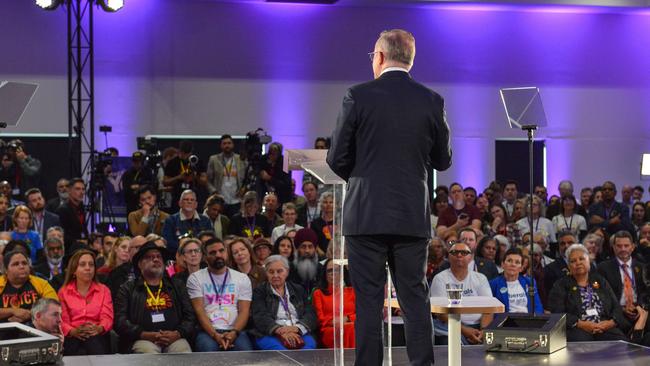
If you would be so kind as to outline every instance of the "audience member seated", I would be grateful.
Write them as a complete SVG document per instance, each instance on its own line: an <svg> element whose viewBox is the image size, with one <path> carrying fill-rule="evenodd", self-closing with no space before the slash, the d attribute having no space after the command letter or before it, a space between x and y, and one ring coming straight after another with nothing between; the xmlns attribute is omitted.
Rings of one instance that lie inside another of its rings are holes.
<svg viewBox="0 0 650 366"><path fill-rule="evenodd" d="M467 243L461 242L455 242L449 249L449 257L450 268L444 270L436 275L433 279L430 291L430 297L447 297L446 284L462 284L463 288L463 297L478 296L492 296L488 279L481 273L469 269L468 267L473 259L471 248ZM463 314L461 317L461 340L463 344L481 344L483 341L483 333L482 329L490 323L493 317L492 314ZM448 332L447 322L448 316L441 313L434 321L435 332L436 336L436 344L447 344L446 336Z"/></svg>
<svg viewBox="0 0 650 366"><path fill-rule="evenodd" d="M127 236L123 236L118 238L112 246L105 264L97 270L98 273L106 275L110 274L114 269L120 266L125 263L129 262L130 258L129 250L130 242L131 238Z"/></svg>
<svg viewBox="0 0 650 366"><path fill-rule="evenodd" d="M527 276L521 274L524 256L521 250L517 248L511 248L506 252L503 264L503 273L499 276L489 282L493 296L495 297L505 305L505 311L511 313L528 313L533 309L536 314L542 314L543 310L541 300L538 293L536 284ZM528 291L531 284L534 289L534 309L530 301Z"/></svg>
<svg viewBox="0 0 650 366"><path fill-rule="evenodd" d="M257 192L249 191L243 195L241 211L235 215L231 217L230 230L231 234L248 238L252 240L262 237L270 237L271 231L267 218L265 216L258 213L259 205Z"/></svg>
<svg viewBox="0 0 650 366"><path fill-rule="evenodd" d="M317 236L318 241L313 243L316 247L317 252L319 257L324 257L324 254L330 241L333 236L334 230L333 222L334 218L334 210L333 193L330 191L326 191L321 194L320 201L320 216L312 221L310 228Z"/></svg>
<svg viewBox="0 0 650 366"><path fill-rule="evenodd" d="M317 285L319 280L319 275L322 270L322 266L319 261L316 251L316 243L317 237L313 230L305 228L298 231L295 238L296 251L296 255L293 261L293 267L289 277L289 281L302 286L309 297Z"/></svg>
<svg viewBox="0 0 650 366"><path fill-rule="evenodd" d="M202 251L202 243L198 239L192 238L181 238L178 254L182 259L183 266L183 271L176 271L174 275L174 279L177 279L185 285L190 275L200 270L203 258Z"/></svg>
<svg viewBox="0 0 650 366"><path fill-rule="evenodd" d="M516 211L516 205L518 201L518 186L517 182L513 180L509 180L504 183L502 192L502 196L503 200L500 202L506 210L507 217L509 222L516 222L519 218ZM493 202L499 202L495 198ZM498 193L495 189L493 193Z"/></svg>
<svg viewBox="0 0 650 366"><path fill-rule="evenodd" d="M113 305L110 290L104 285L98 282L95 269L95 254L91 251L82 249L75 252L68 263L64 285L58 293L62 308L62 327L65 340L64 355L97 355L110 353L110 341L107 334L113 328Z"/></svg>
<svg viewBox="0 0 650 366"><path fill-rule="evenodd" d="M637 240L638 244L637 246L637 250L642 259L647 263L650 263L650 222L646 222L640 227Z"/></svg>
<svg viewBox="0 0 650 366"><path fill-rule="evenodd" d="M129 230L132 236L140 235L145 236L151 233L161 235L164 223L169 216L170 215L158 208L156 191L150 186L143 186L137 191L140 208L130 212L128 215L128 220Z"/></svg>
<svg viewBox="0 0 650 366"><path fill-rule="evenodd" d="M196 338L196 351L201 352L209 352L233 350L238 351L252 350L253 346L245 328L249 319L252 294L251 282L246 275L227 267L229 260L227 249L222 241L218 239L212 239L204 245L208 267L193 273L188 280L187 288L200 328Z"/></svg>
<svg viewBox="0 0 650 366"><path fill-rule="evenodd" d="M33 218L30 229L37 232L42 243L44 240L48 229L55 226L60 226L59 216L45 209L45 201L41 192L38 188L31 188L25 194L27 206L31 211Z"/></svg>
<svg viewBox="0 0 650 366"><path fill-rule="evenodd" d="M278 198L276 194L271 192L265 194L263 198L262 210L262 214L267 218L268 224L271 229L275 228L277 226L284 224L283 218L279 215L277 211L280 206L279 205Z"/></svg>
<svg viewBox="0 0 650 366"><path fill-rule="evenodd" d="M575 197L573 183L568 180L562 180L558 186L558 191L560 195L558 201L549 202L548 206L546 210L546 216L548 219L552 219L558 215L561 215L564 207L564 202L565 198L571 196ZM574 200L575 205L573 209L574 213L584 217L586 221L587 214L586 210L589 206L580 205ZM574 232L577 238L580 237L579 234ZM582 203L582 196L581 201Z"/></svg>
<svg viewBox="0 0 650 366"><path fill-rule="evenodd" d="M646 264L639 261L632 256L635 246L632 236L628 231L619 231L613 235L610 239L614 253L614 258L601 262L598 266L598 273L607 280L613 291L615 298L622 308L624 314L629 321L635 321L639 315L636 309L638 304L642 307L648 307L650 300L646 281L647 275Z"/></svg>
<svg viewBox="0 0 650 366"><path fill-rule="evenodd" d="M641 226L645 223L646 219L646 212L645 205L641 202L635 202L632 206L631 218L631 222L633 226L634 230L634 237L638 237Z"/></svg>
<svg viewBox="0 0 650 366"><path fill-rule="evenodd" d="M555 232L558 232L566 230L571 231L577 239L584 238L587 232L587 224L585 218L576 212L577 201L573 195L568 195L561 198L561 206L560 213L552 218L552 221L555 226Z"/></svg>
<svg viewBox="0 0 650 366"><path fill-rule="evenodd" d="M164 258L167 251L152 242L148 242L138 250L133 259L134 264L141 276L128 281L120 287L118 294L114 300L115 316L115 329L120 338L121 352L148 353L184 353L191 352L191 348L188 342L193 337L195 324L195 316L184 284L178 281L173 281L164 275Z"/></svg>
<svg viewBox="0 0 650 366"><path fill-rule="evenodd" d="M609 284L606 279L597 273L590 271L589 252L580 244L573 244L567 248L565 256L569 262L570 274L561 278L554 284L549 296L549 308L552 313L566 313L567 341L581 341L628 340L625 334L631 327L624 315L622 309Z"/></svg>
<svg viewBox="0 0 650 366"><path fill-rule="evenodd" d="M525 216L516 222L521 232L524 233L531 232L530 223L530 216L532 216L532 221L533 229L532 231L533 235L540 234L545 237L546 241L549 243L555 243L557 240L557 236L555 226L552 221L544 217L544 212L542 212L542 203L538 196L532 196L533 202L532 209L532 213L531 215L530 199L530 195L525 201L524 212L525 210Z"/></svg>
<svg viewBox="0 0 650 366"><path fill-rule="evenodd" d="M272 231L271 242L275 242L279 237L285 235L290 230L299 230L303 228L303 226L296 224L297 214L296 210L296 206L292 203L288 202L282 206L282 218L284 223L280 225L275 227Z"/></svg>
<svg viewBox="0 0 650 366"><path fill-rule="evenodd" d="M232 268L248 276L248 277L251 282L253 289L266 281L266 274L263 268L258 265L252 247L246 238L235 238L228 246L231 268Z"/></svg>
<svg viewBox="0 0 650 366"><path fill-rule="evenodd" d="M459 232L459 241L467 244L473 254L468 261L468 270L479 272L485 275L488 280L490 280L497 277L499 273L496 265L493 261L487 260L477 255L477 236L475 231L470 227L466 227ZM449 268L449 263L444 263L440 269L443 270Z"/></svg>
<svg viewBox="0 0 650 366"><path fill-rule="evenodd" d="M458 183L453 183L450 187L450 196L452 204L440 213L436 230L439 236L443 236L447 230L453 230L458 231L463 228L470 226L479 232L481 229L481 213L473 206L466 204L463 191L463 187Z"/></svg>
<svg viewBox="0 0 650 366"><path fill-rule="evenodd" d="M298 213L297 223L303 227L311 227L311 222L320 216L320 208L318 188L317 183L311 181L303 182L302 189L306 203L298 210L297 215Z"/></svg>
<svg viewBox="0 0 650 366"><path fill-rule="evenodd" d="M534 243L533 248L533 277L536 283L536 287L543 308L547 303L548 293L546 283L545 285L544 269L546 265L544 263L548 257L545 256L543 251L540 245ZM552 263L552 260L548 263Z"/></svg>
<svg viewBox="0 0 650 366"><path fill-rule="evenodd" d="M559 255L552 263L544 267L544 275L545 293L550 294L552 288L557 281L565 277L569 274L568 260L565 256L567 248L577 242L575 237L572 233L567 231L568 232L560 232L558 236L558 241ZM548 307L548 301L544 304Z"/></svg>
<svg viewBox="0 0 650 366"><path fill-rule="evenodd" d="M595 203L589 208L590 216L589 223L590 227L601 227L610 235L621 230L626 230L633 233L634 229L630 221L630 215L628 207L615 200L616 194L616 187L614 183L610 181L606 181L602 186L602 202Z"/></svg>
<svg viewBox="0 0 650 366"><path fill-rule="evenodd" d="M479 242L476 251L476 256L492 262L495 264L499 273L503 272L501 258L502 256L500 252L500 246L495 239L491 237L485 236Z"/></svg>
<svg viewBox="0 0 650 366"><path fill-rule="evenodd" d="M28 322L31 318L30 310L34 303L41 298L50 298L58 300L56 293L48 283L47 281L35 276L30 275L31 269L29 259L29 255L21 250L11 250L4 253L3 262L6 273L0 276L0 297L2 301L0 304L0 321L18 322L23 323Z"/></svg>
<svg viewBox="0 0 650 366"><path fill-rule="evenodd" d="M603 239L601 236L591 233L593 234L587 234L584 238L582 244L586 247L589 252L590 260L591 263L597 263L601 262L601 256L603 245Z"/></svg>
<svg viewBox="0 0 650 366"><path fill-rule="evenodd" d="M12 236L11 234L12 240L20 240L27 244L30 250L32 264L37 264L38 260L42 257L43 245L37 232L29 229L31 227L32 219L32 213L25 205L20 205L15 208L12 219L13 225Z"/></svg>
<svg viewBox="0 0 650 366"><path fill-rule="evenodd" d="M17 197L23 198L19 195L14 195L11 183L5 180L2 181L0 181L0 193L1 193L6 196L9 197L9 212L10 212L16 207L19 205L23 205L26 204L22 201L16 198Z"/></svg>
<svg viewBox="0 0 650 366"><path fill-rule="evenodd" d="M448 200L448 196L445 194L440 194L435 197L432 203L431 208L431 216L432 236L436 236L436 229L438 222L440 214L449 206Z"/></svg>
<svg viewBox="0 0 650 366"><path fill-rule="evenodd" d="M88 232L86 218L86 214L83 206L86 186L82 178L75 178L70 181L68 200L60 205L57 209L56 213L59 217L61 225L65 233L65 245L66 251L65 255L68 256L72 253L74 247L78 240L85 240L88 236Z"/></svg>
<svg viewBox="0 0 650 366"><path fill-rule="evenodd" d="M258 348L264 350L309 349L316 349L316 342L312 335L318 324L315 312L308 298L308 293L300 286L287 281L289 273L289 264L285 257L278 255L272 255L266 259L265 265L268 281L255 289L253 293L252 316L255 328L251 331L256 337L255 341Z"/></svg>
<svg viewBox="0 0 650 366"><path fill-rule="evenodd" d="M48 281L53 288L58 291L62 284L61 276L64 272L63 261L64 246L63 241L55 237L46 239L45 245L45 256L46 260L34 266L34 273L38 276Z"/></svg>
<svg viewBox="0 0 650 366"><path fill-rule="evenodd" d="M60 301L50 298L41 298L35 302L31 309L31 323L25 324L27 325L44 332L59 338L60 342L64 342L64 337L62 327L62 311Z"/></svg>
<svg viewBox="0 0 650 366"><path fill-rule="evenodd" d="M259 238L254 241L253 248L255 255L255 257L257 260L256 264L261 267L263 267L264 260L270 256L274 247L269 241L263 238ZM291 245L291 249L293 246L291 239L288 240Z"/></svg>
<svg viewBox="0 0 650 366"><path fill-rule="evenodd" d="M196 235L196 238L204 244L209 240L217 238L219 238L213 230L203 230ZM232 237L229 235L223 240L229 240L226 238L228 238ZM190 236L185 236L188 237Z"/></svg>
<svg viewBox="0 0 650 366"><path fill-rule="evenodd" d="M9 198L3 194L0 194L0 231L11 231L13 226L12 217L8 215L8 211L10 203Z"/></svg>
<svg viewBox="0 0 650 366"><path fill-rule="evenodd" d="M47 201L46 210L50 212L56 212L60 205L67 201L68 197L68 191L70 183L68 179L64 178L60 178L57 182L56 187L57 192L57 196L52 198Z"/></svg>
<svg viewBox="0 0 650 366"><path fill-rule="evenodd" d="M212 230L212 224L207 216L198 213L197 208L197 198L195 193L191 190L185 190L180 195L180 200L177 202L180 207L180 211L168 217L164 222L162 235L165 239L167 243L167 249L169 253L173 255L178 249L178 241L179 237L187 234L193 236L204 230Z"/></svg>
<svg viewBox="0 0 650 366"><path fill-rule="evenodd" d="M234 141L230 135L224 133L220 140L220 153L210 156L207 165L207 179L209 192L212 194L219 194L224 200L223 213L228 216L236 214L240 207L240 190L244 185L247 163L239 154L234 153ZM218 235L222 238L226 235Z"/></svg>
<svg viewBox="0 0 650 366"><path fill-rule="evenodd" d="M226 205L223 197L218 194L212 194L206 201L206 202L203 214L207 216L211 221L214 232L218 238L224 238L230 234L230 219L224 214Z"/></svg>
<svg viewBox="0 0 650 366"><path fill-rule="evenodd" d="M447 256L446 247L441 239L436 237L433 237L430 242L428 254L427 266L427 270L426 274L427 278L427 283L431 283L434 275L440 271L442 266L447 262Z"/></svg>
<svg viewBox="0 0 650 366"><path fill-rule="evenodd" d="M343 324L344 332L344 337L342 347L347 348L355 348L355 340L354 323L356 318L355 299L355 294L353 288L345 283L343 294L343 318L339 318L339 313L335 310L334 303L334 272L339 270L338 266L335 266L333 259L328 258L323 267L325 273L321 273L319 284L313 294L312 302L317 316L319 327L320 343L326 348L334 348L335 328ZM344 279L339 278L339 281Z"/></svg>

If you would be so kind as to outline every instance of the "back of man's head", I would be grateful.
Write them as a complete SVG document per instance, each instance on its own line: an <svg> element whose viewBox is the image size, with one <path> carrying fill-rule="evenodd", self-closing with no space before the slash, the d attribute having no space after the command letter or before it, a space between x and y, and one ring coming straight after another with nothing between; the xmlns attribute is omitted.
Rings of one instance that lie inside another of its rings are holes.
<svg viewBox="0 0 650 366"><path fill-rule="evenodd" d="M401 29L391 29L393 30L382 31L376 45L385 52L386 59L392 61L406 65L412 66L415 55L415 41L414 37L411 33Z"/></svg>

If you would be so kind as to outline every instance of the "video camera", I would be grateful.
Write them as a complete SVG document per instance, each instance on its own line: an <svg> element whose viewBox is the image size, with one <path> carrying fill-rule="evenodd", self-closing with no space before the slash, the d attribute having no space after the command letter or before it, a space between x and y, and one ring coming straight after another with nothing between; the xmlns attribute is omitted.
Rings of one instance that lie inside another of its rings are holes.
<svg viewBox="0 0 650 366"><path fill-rule="evenodd" d="M137 149L145 151L144 166L157 172L162 163L162 155L159 149L158 144L158 139L154 138L137 137Z"/></svg>

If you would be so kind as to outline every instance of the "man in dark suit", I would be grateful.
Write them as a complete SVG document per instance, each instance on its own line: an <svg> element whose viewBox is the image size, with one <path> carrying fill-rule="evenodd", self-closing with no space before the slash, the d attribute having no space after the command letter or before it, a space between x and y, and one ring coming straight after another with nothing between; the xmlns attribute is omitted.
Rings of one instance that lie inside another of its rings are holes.
<svg viewBox="0 0 650 366"><path fill-rule="evenodd" d="M608 234L612 235L621 230L626 230L634 235L635 231L630 219L630 215L628 207L615 200L617 191L614 183L610 181L605 181L602 186L602 195L603 199L601 202L593 204L589 209L589 228L598 227L602 227Z"/></svg>
<svg viewBox="0 0 650 366"><path fill-rule="evenodd" d="M412 66L415 53L415 40L411 34L401 29L382 32L371 55L375 80L351 87L345 95L326 161L333 171L348 183L346 200L343 209L343 233L346 237L351 279L356 295L357 318L355 323L356 355L355 365L381 365L383 357L382 334L382 313L386 280L385 263L389 264L401 308L404 314L408 355L411 365L433 365L432 329L428 288L425 275L428 243L431 231L429 202L430 198L427 181L432 169L445 170L451 165L451 151L449 145L449 129L445 119L444 104L442 97L412 79L408 72Z"/></svg>
<svg viewBox="0 0 650 366"><path fill-rule="evenodd" d="M37 232L41 238L41 242L44 242L46 235L48 229L54 226L60 226L60 221L58 215L48 211L45 208L45 201L41 191L37 188L30 188L25 195L26 201L28 208L32 211L33 217L31 229Z"/></svg>
<svg viewBox="0 0 650 366"><path fill-rule="evenodd" d="M613 292L623 309L624 314L631 320L635 320L638 316L636 305L644 307L648 307L648 291L646 282L646 273L645 264L640 262L633 258L632 254L635 248L635 244L631 234L626 231L619 231L613 235L611 239L612 247L615 257L606 261L602 262L598 265L598 272L605 278L612 288Z"/></svg>
<svg viewBox="0 0 650 366"><path fill-rule="evenodd" d="M88 236L88 232L83 204L85 193L85 184L82 178L75 178L70 181L69 196L67 201L59 206L56 212L60 220L61 226L64 230L65 236L66 257L70 254L78 240L86 240Z"/></svg>

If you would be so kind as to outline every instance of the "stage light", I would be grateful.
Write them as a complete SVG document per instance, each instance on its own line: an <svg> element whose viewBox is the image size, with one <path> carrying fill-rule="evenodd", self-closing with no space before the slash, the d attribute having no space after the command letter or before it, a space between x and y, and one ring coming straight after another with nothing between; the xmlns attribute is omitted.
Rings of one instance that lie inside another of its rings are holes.
<svg viewBox="0 0 650 366"><path fill-rule="evenodd" d="M59 0L36 0L36 5L37 5L43 9L48 10L53 10L57 8L58 6L63 1Z"/></svg>
<svg viewBox="0 0 650 366"><path fill-rule="evenodd" d="M104 10L108 12L115 12L121 9L124 5L124 0L97 0L97 2L102 8Z"/></svg>

